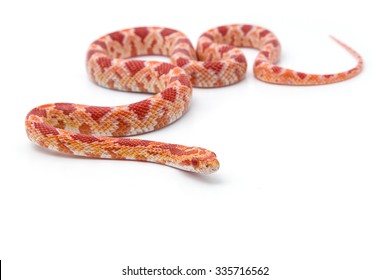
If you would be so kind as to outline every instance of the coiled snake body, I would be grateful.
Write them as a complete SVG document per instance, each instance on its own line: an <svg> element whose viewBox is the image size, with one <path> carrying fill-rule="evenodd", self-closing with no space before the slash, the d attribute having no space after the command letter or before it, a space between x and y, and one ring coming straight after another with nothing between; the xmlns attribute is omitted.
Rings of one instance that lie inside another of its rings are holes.
<svg viewBox="0 0 390 280"><path fill-rule="evenodd" d="M92 43L88 49L86 63L88 75L92 81L101 86L116 90L157 93L150 97L134 104L110 107L101 107L67 103L57 103L38 106L28 113L25 124L28 137L38 145L55 151L87 157L138 160L159 163L190 171L207 174L217 171L220 166L215 153L203 148L135 139L121 138L125 136L140 134L164 127L180 118L188 109L192 94L192 87L219 87L233 84L240 81L244 78L247 66L246 60L243 54L237 47L252 47L260 50L254 64L254 74L258 79L269 83L295 85L318 85L343 81L357 75L362 69L363 62L359 54L336 39L335 40L357 58L357 66L345 72L326 75L308 74L276 66L280 53L280 45L275 35L267 29L250 25L228 25L211 29L200 36L196 52L186 35L176 30L159 27L138 27L111 33L100 38ZM133 60L129 58L143 55L158 55L169 56L172 63Z"/></svg>

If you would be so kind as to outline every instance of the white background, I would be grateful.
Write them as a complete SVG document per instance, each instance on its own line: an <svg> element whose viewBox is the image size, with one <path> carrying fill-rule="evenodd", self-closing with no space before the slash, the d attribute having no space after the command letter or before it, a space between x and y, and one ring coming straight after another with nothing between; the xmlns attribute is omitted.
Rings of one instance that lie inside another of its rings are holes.
<svg viewBox="0 0 390 280"><path fill-rule="evenodd" d="M390 109L388 11L384 1L273 1L41 1L12 1L0 3L1 54L0 67L1 129L0 252L3 279L169 279L173 277L121 277L122 268L145 266L150 268L173 267L213 269L217 266L270 266L270 275L262 279L390 279L389 179L390 157ZM248 23L268 27L278 36L283 48L280 65L307 72L322 73L344 71L356 65L354 59L327 36L332 34L358 50L365 60L365 68L362 74L352 80L327 86L305 87L275 86L254 79L251 69L256 50L244 50L250 63L246 79L236 85L218 89L194 89L193 102L189 112L173 125L139 138L204 147L216 152L221 164L220 170L212 176L199 176L156 164L135 162L76 158L45 151L31 143L24 133L24 119L29 110L38 105L54 102L70 102L94 105L120 105L143 99L148 95L116 92L101 88L88 81L84 64L86 50L90 42L107 33L129 27L157 25L177 29L187 34L194 44L201 33L210 28L227 23ZM211 275L204 277L180 277L184 279L222 279ZM259 279L249 275L224 279Z"/></svg>

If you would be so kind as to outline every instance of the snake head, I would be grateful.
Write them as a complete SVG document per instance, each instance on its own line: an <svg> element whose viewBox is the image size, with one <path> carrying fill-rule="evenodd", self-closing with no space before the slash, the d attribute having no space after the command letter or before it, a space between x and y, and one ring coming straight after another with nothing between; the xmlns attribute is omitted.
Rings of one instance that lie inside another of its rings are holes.
<svg viewBox="0 0 390 280"><path fill-rule="evenodd" d="M203 148L197 147L191 147L187 149L188 153L191 151L191 154L187 156L184 160L180 161L180 164L176 166L176 167L184 170L202 174L210 174L216 172L219 168L220 165L215 153L209 150Z"/></svg>
<svg viewBox="0 0 390 280"><path fill-rule="evenodd" d="M216 157L215 153L211 153L215 156L209 158L200 160L199 163L199 169L197 169L197 172L203 174L210 174L215 172L218 171L218 170L220 166L219 162Z"/></svg>

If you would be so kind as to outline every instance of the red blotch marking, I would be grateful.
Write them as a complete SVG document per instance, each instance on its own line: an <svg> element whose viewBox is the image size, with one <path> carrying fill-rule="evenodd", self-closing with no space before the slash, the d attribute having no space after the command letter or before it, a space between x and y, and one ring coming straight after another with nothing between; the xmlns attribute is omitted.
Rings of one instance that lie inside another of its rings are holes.
<svg viewBox="0 0 390 280"><path fill-rule="evenodd" d="M177 45L183 43L190 45L191 45L191 43L189 39L187 38L182 38L178 39L175 43L175 45Z"/></svg>
<svg viewBox="0 0 390 280"><path fill-rule="evenodd" d="M279 46L279 42L276 40L271 40L265 43L267 44L271 44L275 47Z"/></svg>
<svg viewBox="0 0 390 280"><path fill-rule="evenodd" d="M140 90L142 92L147 92L147 89L145 87L145 83L140 81L135 81L136 85Z"/></svg>
<svg viewBox="0 0 390 280"><path fill-rule="evenodd" d="M142 101L129 105L129 110L132 110L137 116L139 120L143 120L149 111L151 106L151 101L147 99Z"/></svg>
<svg viewBox="0 0 390 280"><path fill-rule="evenodd" d="M34 127L40 131L43 135L50 135L48 134L55 135L59 135L59 133L56 128L45 123L34 123Z"/></svg>
<svg viewBox="0 0 390 280"><path fill-rule="evenodd" d="M87 62L95 53L101 53L105 54L104 53L102 50L92 49L88 51L87 54L86 58Z"/></svg>
<svg viewBox="0 0 390 280"><path fill-rule="evenodd" d="M237 56L233 59L236 61L240 63L246 63L246 59L244 55L242 55L242 54Z"/></svg>
<svg viewBox="0 0 390 280"><path fill-rule="evenodd" d="M282 68L278 66L274 66L270 69L275 73L277 74L281 73L282 69Z"/></svg>
<svg viewBox="0 0 390 280"><path fill-rule="evenodd" d="M259 33L260 38L261 37L264 37L270 33L270 31L268 30L263 30L263 31Z"/></svg>
<svg viewBox="0 0 390 280"><path fill-rule="evenodd" d="M225 53L233 49L235 47L228 45L224 45L220 47L218 51L220 52L221 56Z"/></svg>
<svg viewBox="0 0 390 280"><path fill-rule="evenodd" d="M177 53L181 53L184 54L189 57L190 55L188 50L183 48L178 48L174 50L171 55L173 55Z"/></svg>
<svg viewBox="0 0 390 280"><path fill-rule="evenodd" d="M192 166L196 168L199 166L199 160L195 158L194 157L191 161Z"/></svg>
<svg viewBox="0 0 390 280"><path fill-rule="evenodd" d="M161 35L165 37L166 36L168 36L172 34L177 32L177 31L172 29L166 28L164 28L160 33Z"/></svg>
<svg viewBox="0 0 390 280"><path fill-rule="evenodd" d="M198 153L196 152L198 151L193 149L189 150L186 150L188 149L182 146L171 144L165 144L167 145L163 145L159 147L163 149L167 149L174 155L181 156L186 155L190 155Z"/></svg>
<svg viewBox="0 0 390 280"><path fill-rule="evenodd" d="M187 166L191 165L191 161L189 160L183 160L185 161L181 161L181 165L183 166Z"/></svg>
<svg viewBox="0 0 390 280"><path fill-rule="evenodd" d="M55 127L57 128L64 129L66 126L66 124L64 120L59 119L58 118L57 123Z"/></svg>
<svg viewBox="0 0 390 280"><path fill-rule="evenodd" d="M185 151L182 149L177 148L176 146L172 144L168 144L168 145L163 146L160 148L167 149L169 150L171 154L179 156L185 155Z"/></svg>
<svg viewBox="0 0 390 280"><path fill-rule="evenodd" d="M135 139L130 139L122 138L115 141L120 145L130 147L144 146L148 146L151 141Z"/></svg>
<svg viewBox="0 0 390 280"><path fill-rule="evenodd" d="M79 131L80 133L90 135L92 132L91 128L88 124L84 123L83 124L79 126Z"/></svg>
<svg viewBox="0 0 390 280"><path fill-rule="evenodd" d="M106 114L111 111L111 108L109 107L90 106L89 106L85 108L85 111L91 115L92 119L93 119L96 121L97 121Z"/></svg>
<svg viewBox="0 0 390 280"><path fill-rule="evenodd" d="M323 75L323 77L328 79L334 76L333 74L325 74L327 75Z"/></svg>
<svg viewBox="0 0 390 280"><path fill-rule="evenodd" d="M138 55L137 50L137 49L134 42L132 41L130 42L131 46L131 55L129 56L134 57L136 57Z"/></svg>
<svg viewBox="0 0 390 280"><path fill-rule="evenodd" d="M266 62L265 60L257 59L256 58L254 66L256 67L257 66Z"/></svg>
<svg viewBox="0 0 390 280"><path fill-rule="evenodd" d="M222 26L218 27L218 32L224 36L227 34L228 30L229 29L225 26Z"/></svg>
<svg viewBox="0 0 390 280"><path fill-rule="evenodd" d="M68 103L55 103L55 109L62 111L65 115L68 115L77 110L73 105L74 104Z"/></svg>
<svg viewBox="0 0 390 280"><path fill-rule="evenodd" d="M261 51L261 54L267 58L269 58L269 51Z"/></svg>
<svg viewBox="0 0 390 280"><path fill-rule="evenodd" d="M180 57L180 59L179 57L176 61L176 64L180 67L181 67L189 63L189 60L185 58Z"/></svg>
<svg viewBox="0 0 390 280"><path fill-rule="evenodd" d="M216 73L214 74L219 74L222 69L224 65L223 63L219 62L206 62L203 64L206 69L210 69Z"/></svg>
<svg viewBox="0 0 390 280"><path fill-rule="evenodd" d="M205 49L206 49L213 43L208 42L207 43L203 43L202 46L202 50L204 53Z"/></svg>
<svg viewBox="0 0 390 280"><path fill-rule="evenodd" d="M214 41L214 37L210 34L209 33L205 33L200 37L205 37L213 41Z"/></svg>
<svg viewBox="0 0 390 280"><path fill-rule="evenodd" d="M106 57L98 57L96 61L97 63L100 67L102 72L104 72L106 68L108 68L112 65L111 60L110 58Z"/></svg>
<svg viewBox="0 0 390 280"><path fill-rule="evenodd" d="M181 84L190 88L192 87L191 82L189 76L184 74L180 74L182 75L175 76L171 78L169 83L171 83L178 80Z"/></svg>
<svg viewBox="0 0 390 280"><path fill-rule="evenodd" d="M149 32L148 28L144 27L140 27L138 28L134 28L134 33L141 38L142 42L144 42L144 40L149 33Z"/></svg>
<svg viewBox="0 0 390 280"><path fill-rule="evenodd" d="M252 29L252 26L250 25L243 25L241 28L245 35Z"/></svg>
<svg viewBox="0 0 390 280"><path fill-rule="evenodd" d="M115 122L117 129L113 132L112 133L113 136L119 136L119 137L128 135L131 127L128 121L124 121L121 117L118 117L115 121ZM126 119L126 116L122 117L125 119Z"/></svg>
<svg viewBox="0 0 390 280"><path fill-rule="evenodd" d="M78 134L74 134L70 136L72 139L77 140L81 142L90 144L91 143L97 142L101 142L104 140L101 140L96 137L88 135Z"/></svg>
<svg viewBox="0 0 390 280"><path fill-rule="evenodd" d="M176 67L172 64L168 63L161 63L160 65L155 68L155 69L159 74L159 76L166 74L167 74L174 68Z"/></svg>
<svg viewBox="0 0 390 280"><path fill-rule="evenodd" d="M113 89L114 89L114 87L115 81L112 79L111 79L107 81L107 84L108 88Z"/></svg>
<svg viewBox="0 0 390 280"><path fill-rule="evenodd" d="M168 88L166 89L160 93L163 99L166 100L173 102L176 100L177 93L175 88Z"/></svg>
<svg viewBox="0 0 390 280"><path fill-rule="evenodd" d="M120 79L122 79L122 75L118 72L116 70L114 74Z"/></svg>
<svg viewBox="0 0 390 280"><path fill-rule="evenodd" d="M133 76L145 67L145 65L143 61L131 60L130 60L126 62L125 65L128 70Z"/></svg>
<svg viewBox="0 0 390 280"><path fill-rule="evenodd" d="M105 42L103 41L97 40L92 43L96 45L97 45L106 50L107 50L107 46Z"/></svg>
<svg viewBox="0 0 390 280"><path fill-rule="evenodd" d="M30 115L34 115L40 117L45 117L46 119L47 115L46 110L38 108L35 108L31 110L26 117L26 120Z"/></svg>
<svg viewBox="0 0 390 280"><path fill-rule="evenodd" d="M113 146L115 147L109 146L111 147L105 147L105 151L111 156L111 159L122 159L122 160L126 159L125 157L120 154L118 154L118 151L122 148L118 147Z"/></svg>
<svg viewBox="0 0 390 280"><path fill-rule="evenodd" d="M296 74L299 78L303 80L307 75L307 74L300 72L296 72Z"/></svg>
<svg viewBox="0 0 390 280"><path fill-rule="evenodd" d="M157 43L158 42L154 39L151 44L149 48L148 47L147 52L149 55L153 55L155 53L153 49L154 49L154 47Z"/></svg>
<svg viewBox="0 0 390 280"><path fill-rule="evenodd" d="M123 42L124 36L121 32L117 31L119 32L114 32L109 34L109 37L114 41L116 41L122 45L123 45Z"/></svg>

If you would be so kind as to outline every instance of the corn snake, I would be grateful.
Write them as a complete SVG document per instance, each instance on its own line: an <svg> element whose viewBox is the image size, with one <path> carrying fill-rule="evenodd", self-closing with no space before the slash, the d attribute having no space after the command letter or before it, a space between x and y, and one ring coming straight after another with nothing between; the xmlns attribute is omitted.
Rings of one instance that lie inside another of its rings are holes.
<svg viewBox="0 0 390 280"><path fill-rule="evenodd" d="M304 73L276 66L280 55L280 43L272 32L264 28L250 25L228 25L211 29L200 36L196 51L185 34L176 30L160 27L137 27L114 32L101 37L90 45L87 54L86 64L89 77L94 83L107 88L126 91L157 93L146 99L132 104L112 107L101 107L67 103L55 103L38 106L28 113L25 124L28 138L40 146L60 152L81 156L100 158L125 159L154 162L193 172L208 174L217 171L220 166L215 153L203 148L143 140L122 138L124 137L152 131L168 125L180 118L188 109L192 94L192 87L217 87L231 85L244 79L247 65L244 55L237 47L248 47L260 50L254 64L254 75L260 80L270 83L288 85L316 85L332 83L346 80L355 76L361 72L363 63L361 56L342 42L334 39L357 59L357 65L350 70L335 74L321 75ZM135 60L129 58L143 55L158 55L169 56L172 63Z"/></svg>

